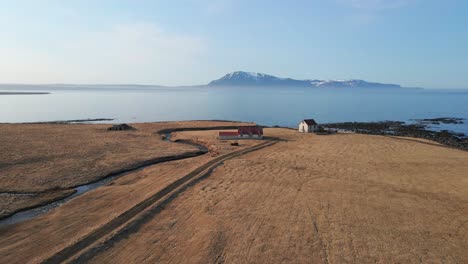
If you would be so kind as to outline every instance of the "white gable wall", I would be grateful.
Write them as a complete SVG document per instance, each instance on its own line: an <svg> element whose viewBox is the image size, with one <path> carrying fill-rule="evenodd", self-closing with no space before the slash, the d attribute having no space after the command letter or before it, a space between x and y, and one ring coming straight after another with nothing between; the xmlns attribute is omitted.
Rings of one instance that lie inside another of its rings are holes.
<svg viewBox="0 0 468 264"><path fill-rule="evenodd" d="M308 132L308 126L305 122L301 122L299 125L299 132L304 132L302 133L307 132Z"/></svg>
<svg viewBox="0 0 468 264"><path fill-rule="evenodd" d="M318 130L318 125L314 125L308 126L306 122L302 121L299 125L299 127L298 131L301 132L306 133L310 132L314 132Z"/></svg>

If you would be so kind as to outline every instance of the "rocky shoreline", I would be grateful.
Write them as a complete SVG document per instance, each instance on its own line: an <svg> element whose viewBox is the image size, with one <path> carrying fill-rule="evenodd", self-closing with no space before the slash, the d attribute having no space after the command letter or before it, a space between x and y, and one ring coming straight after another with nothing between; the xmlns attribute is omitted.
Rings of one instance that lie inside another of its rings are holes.
<svg viewBox="0 0 468 264"><path fill-rule="evenodd" d="M326 128L345 130L363 134L382 135L398 136L420 138L431 140L442 144L451 147L463 150L468 151L468 137L462 133L457 133L447 130L435 131L427 129L429 124L462 124L464 119L458 118L436 118L434 119L429 119L413 120L417 123L410 124L400 121L363 122L348 122L323 124L322 126Z"/></svg>
<svg viewBox="0 0 468 264"><path fill-rule="evenodd" d="M429 125L452 124L462 124L464 123L464 119L462 118L446 117L442 117L440 118L422 119L413 119L413 121L415 121L420 124Z"/></svg>

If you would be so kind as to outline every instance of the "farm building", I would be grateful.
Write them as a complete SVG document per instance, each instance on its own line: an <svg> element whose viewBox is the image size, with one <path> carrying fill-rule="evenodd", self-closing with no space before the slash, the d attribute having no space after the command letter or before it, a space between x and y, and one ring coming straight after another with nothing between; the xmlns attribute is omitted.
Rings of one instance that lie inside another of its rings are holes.
<svg viewBox="0 0 468 264"><path fill-rule="evenodd" d="M225 140L246 139L262 139L263 137L263 128L258 126L245 126L243 127L239 127L237 132L231 131L233 132L219 132L218 139Z"/></svg>
<svg viewBox="0 0 468 264"><path fill-rule="evenodd" d="M315 132L319 130L319 126L318 125L314 119L305 119L299 123L299 132L308 133L310 133Z"/></svg>
<svg viewBox="0 0 468 264"><path fill-rule="evenodd" d="M218 139L223 140L234 140L239 139L239 134L236 130L234 133L234 131L232 132L219 132Z"/></svg>
<svg viewBox="0 0 468 264"><path fill-rule="evenodd" d="M240 127L238 130L239 136L241 138L252 138L254 139L263 138L263 128L259 126L248 126L244 127Z"/></svg>

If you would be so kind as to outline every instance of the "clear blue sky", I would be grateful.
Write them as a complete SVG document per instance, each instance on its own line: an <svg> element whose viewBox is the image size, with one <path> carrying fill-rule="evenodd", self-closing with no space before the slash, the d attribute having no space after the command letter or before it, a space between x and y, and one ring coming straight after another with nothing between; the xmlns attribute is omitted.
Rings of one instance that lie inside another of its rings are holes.
<svg viewBox="0 0 468 264"><path fill-rule="evenodd" d="M0 0L0 83L126 83L171 85L204 84L231 71L242 70L269 73L277 76L297 78L344 79L352 78L430 88L468 88L468 0L303 0L291 1L249 0L147 0L54 0L44 1Z"/></svg>

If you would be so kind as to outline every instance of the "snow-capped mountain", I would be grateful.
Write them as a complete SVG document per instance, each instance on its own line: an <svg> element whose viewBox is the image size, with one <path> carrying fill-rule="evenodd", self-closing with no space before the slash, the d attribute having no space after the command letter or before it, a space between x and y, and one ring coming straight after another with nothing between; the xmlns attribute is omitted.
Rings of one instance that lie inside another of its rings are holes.
<svg viewBox="0 0 468 264"><path fill-rule="evenodd" d="M346 88L350 87L369 88L401 88L401 85L391 84L385 84L363 81L365 80L297 80L289 78L281 78L266 74L249 72L237 71L235 72L229 73L219 79L213 81L208 84L210 86L292 86L311 87L334 88Z"/></svg>
<svg viewBox="0 0 468 264"><path fill-rule="evenodd" d="M285 85L302 86L306 86L306 84L302 81L292 79L288 78L281 78L274 76L266 74L249 72L238 71L236 72L229 73L217 80L215 80L209 83L210 86L281 86Z"/></svg>

